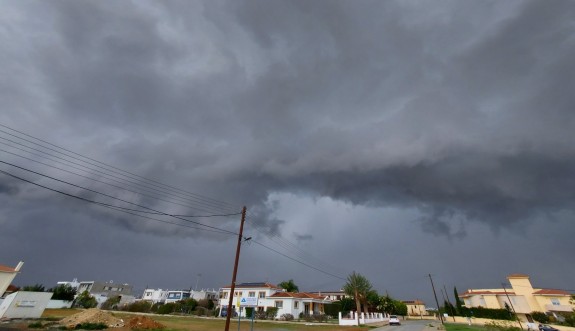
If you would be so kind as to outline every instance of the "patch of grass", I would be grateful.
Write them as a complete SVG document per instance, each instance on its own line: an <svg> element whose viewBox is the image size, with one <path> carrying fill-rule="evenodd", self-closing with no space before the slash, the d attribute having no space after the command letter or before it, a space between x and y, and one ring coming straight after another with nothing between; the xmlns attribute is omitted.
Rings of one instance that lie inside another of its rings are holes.
<svg viewBox="0 0 575 331"><path fill-rule="evenodd" d="M108 326L106 324L102 323L80 323L82 324L77 324L74 329L79 330L103 330L108 328Z"/></svg>
<svg viewBox="0 0 575 331"><path fill-rule="evenodd" d="M43 328L42 322L36 322L28 324L28 328L34 329L38 329Z"/></svg>
<svg viewBox="0 0 575 331"><path fill-rule="evenodd" d="M446 330L447 331L485 331L485 328L481 326L475 325L454 324L449 323L445 323L444 326Z"/></svg>

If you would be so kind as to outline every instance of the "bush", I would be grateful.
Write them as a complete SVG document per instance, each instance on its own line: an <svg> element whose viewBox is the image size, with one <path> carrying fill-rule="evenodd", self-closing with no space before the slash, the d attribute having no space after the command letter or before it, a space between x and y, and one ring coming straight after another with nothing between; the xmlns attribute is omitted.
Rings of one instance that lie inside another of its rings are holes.
<svg viewBox="0 0 575 331"><path fill-rule="evenodd" d="M280 320L285 321L290 321L294 320L294 316L291 314L288 313L281 315Z"/></svg>
<svg viewBox="0 0 575 331"><path fill-rule="evenodd" d="M144 301L137 301L126 305L121 308L121 310L125 311L134 312L138 312L147 313L152 311L152 305L150 302Z"/></svg>
<svg viewBox="0 0 575 331"><path fill-rule="evenodd" d="M540 323L546 324L549 323L549 316L546 314L542 312L531 312L531 315L534 320Z"/></svg>
<svg viewBox="0 0 575 331"><path fill-rule="evenodd" d="M110 297L102 304L101 309L106 310L113 310L118 308L118 305L121 299L121 297L119 296L112 296L114 297Z"/></svg>
<svg viewBox="0 0 575 331"><path fill-rule="evenodd" d="M168 304L164 304L158 307L157 312L157 314L169 314L173 313L176 309L176 304L174 303L166 303Z"/></svg>
<svg viewBox="0 0 575 331"><path fill-rule="evenodd" d="M76 289L71 287L69 284L61 284L48 291L53 292L52 300L56 300L73 301L76 294Z"/></svg>
<svg viewBox="0 0 575 331"><path fill-rule="evenodd" d="M95 297L91 296L88 291L85 291L79 295L74 301L73 307L79 307L87 309L96 307L98 303Z"/></svg>
<svg viewBox="0 0 575 331"><path fill-rule="evenodd" d="M106 329L108 328L106 324L102 323L86 323L77 324L75 327L76 330L101 330Z"/></svg>
<svg viewBox="0 0 575 331"><path fill-rule="evenodd" d="M198 301L197 302L197 306L212 310L214 307L215 306L213 301L209 299L202 299Z"/></svg>
<svg viewBox="0 0 575 331"><path fill-rule="evenodd" d="M485 329L489 331L522 331L521 329L510 322L504 321L491 321L485 323Z"/></svg>
<svg viewBox="0 0 575 331"><path fill-rule="evenodd" d="M515 316L506 309L491 309L479 307L472 308L462 307L459 312L459 316L463 316L481 318L501 320L515 320Z"/></svg>
<svg viewBox="0 0 575 331"><path fill-rule="evenodd" d="M37 328L43 328L43 326L41 322L36 322L28 324L28 328L36 329Z"/></svg>
<svg viewBox="0 0 575 331"><path fill-rule="evenodd" d="M268 307L265 313L266 315L266 319L270 319L271 320L275 319L278 311L278 308L276 307Z"/></svg>
<svg viewBox="0 0 575 331"><path fill-rule="evenodd" d="M251 318L253 313L254 313L254 308L252 307L246 307L245 310L246 318Z"/></svg>

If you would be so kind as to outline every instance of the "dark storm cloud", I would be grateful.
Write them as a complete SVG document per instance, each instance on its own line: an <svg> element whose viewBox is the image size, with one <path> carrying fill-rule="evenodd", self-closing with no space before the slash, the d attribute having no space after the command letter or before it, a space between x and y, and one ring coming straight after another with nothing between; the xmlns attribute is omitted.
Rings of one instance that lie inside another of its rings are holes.
<svg viewBox="0 0 575 331"><path fill-rule="evenodd" d="M291 219L275 215L281 203L268 200L276 192L314 199L323 197L377 210L384 208L415 211L422 230L468 241L468 227L483 223L495 232L519 228L539 222L563 222L572 213L575 155L572 134L575 130L574 64L575 44L574 7L567 1L418 2L408 1L271 1L71 2L19 2L5 4L0 14L0 64L1 122L132 172L223 201L232 201L234 213L248 205L248 224L261 230L255 237L288 233L302 244L334 245L336 240L289 227ZM26 230L48 205L59 205L84 215L77 221L86 226L98 222L99 247L110 246L110 254L121 248L104 233L108 227L143 237L186 239L209 239L219 253L221 237L188 229L163 226L92 206L75 209L74 204L16 183L4 176L0 182L6 218L25 221L11 224L12 235ZM174 213L188 214L208 211L157 200L50 170L59 176L133 202ZM231 230L236 229L238 217L201 221ZM345 223L326 226L341 229L362 222L351 217ZM75 188L73 192L92 199L104 197ZM371 234L373 243L385 233L383 225ZM46 222L57 219L58 210L50 210ZM134 250L147 249L131 237ZM420 246L435 245L426 236ZM7 198L15 193L21 199L15 202ZM69 232L81 231L82 226L73 226ZM248 261L256 271L257 259ZM51 241L59 234L50 232Z"/></svg>
<svg viewBox="0 0 575 331"><path fill-rule="evenodd" d="M54 18L49 43L34 45L33 63L43 75L56 112L83 126L94 126L93 139L101 140L104 132L117 128L130 133L109 147L119 152L120 163L136 167L140 172L161 173L171 168L196 181L198 190L205 191L216 175L226 178L208 193L218 196L225 188L230 199L253 205L264 201L270 191L303 190L359 204L378 206L390 204L421 209L440 224L456 216L496 224L516 222L538 212L546 213L569 205L573 147L566 142L573 127L573 94L567 91L574 76L571 14L561 1L546 5L539 2L511 3L500 7L509 11L496 14L497 3L471 4L445 2L445 8L431 10L427 19L425 4L359 2L355 3L257 2L239 3L175 3L171 6L59 2L52 5L38 4ZM487 21L459 19L476 11Z"/></svg>

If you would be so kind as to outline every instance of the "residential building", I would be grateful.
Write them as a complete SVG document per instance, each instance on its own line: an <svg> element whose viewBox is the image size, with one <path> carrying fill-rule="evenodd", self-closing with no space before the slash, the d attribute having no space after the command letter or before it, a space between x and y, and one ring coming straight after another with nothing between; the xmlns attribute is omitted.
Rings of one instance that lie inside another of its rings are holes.
<svg viewBox="0 0 575 331"><path fill-rule="evenodd" d="M278 308L277 317L279 317L285 314L290 314L297 318L302 313L306 315L315 315L324 313L324 305L333 302L330 300L325 298L325 297L310 293L302 292L298 293L286 292L277 292L266 298L267 304L268 306L272 306Z"/></svg>
<svg viewBox="0 0 575 331"><path fill-rule="evenodd" d="M407 307L407 312L408 316L419 316L426 315L428 314L425 305L423 301L419 300L404 300L406 301L402 301Z"/></svg>
<svg viewBox="0 0 575 331"><path fill-rule="evenodd" d="M218 291L214 289L203 289L199 291L193 290L191 292L191 298L192 298L199 301L200 300L209 299L207 300L217 301L219 297L219 291Z"/></svg>
<svg viewBox="0 0 575 331"><path fill-rule="evenodd" d="M120 305L130 303L135 301L135 298L132 293L133 286L126 283L122 284L111 281L107 282L93 281L78 281L75 279L70 282L65 281L57 282L58 285L67 284L71 286L77 290L77 296L85 291L86 291L96 298L99 306L107 300L108 298L118 296L120 297Z"/></svg>
<svg viewBox="0 0 575 331"><path fill-rule="evenodd" d="M191 297L191 291L189 290L172 290L168 291L167 296L165 300L165 303L171 303L187 299Z"/></svg>
<svg viewBox="0 0 575 331"><path fill-rule="evenodd" d="M143 294L142 296L142 300L150 302L153 304L160 303L164 303L167 298L168 294L168 290L156 289L146 289Z"/></svg>
<svg viewBox="0 0 575 331"><path fill-rule="evenodd" d="M344 298L348 297L343 290L338 290L336 291L323 291L309 292L309 293L317 295L323 297L332 301L338 301Z"/></svg>
<svg viewBox="0 0 575 331"><path fill-rule="evenodd" d="M0 265L0 297L2 297L22 267L24 263L24 262L20 261L15 268L2 265Z"/></svg>
<svg viewBox="0 0 575 331"><path fill-rule="evenodd" d="M531 283L528 275L520 274L512 274L507 277L512 288L474 289L469 289L465 292L459 295L463 300L467 308L480 307L498 309L504 309L506 304L510 306L521 320L529 322L533 322L530 314L533 312L544 312L551 315L556 315L557 312L571 312L575 307L569 301L572 294L564 290L552 289L534 288Z"/></svg>
<svg viewBox="0 0 575 331"><path fill-rule="evenodd" d="M142 296L142 300L148 301L153 304L158 303L168 303L186 299L188 298L192 298L198 301L205 299L213 300L217 300L219 292L214 289L203 289L199 291L193 290L171 290L153 289L146 289Z"/></svg>
<svg viewBox="0 0 575 331"><path fill-rule="evenodd" d="M261 282L245 283L236 285L233 296L232 303L232 309L238 314L238 309L237 304L244 298L257 298L257 307L253 307L258 311L267 311L268 308L273 307L279 308L276 317L278 318L284 314L291 314L295 317L298 317L300 313L309 314L324 314L324 305L333 302L322 296L312 293L301 292L297 293L286 292L281 288L269 283ZM229 301L231 286L221 288L220 299L218 305L220 309L220 316L227 314L227 308ZM245 317L245 310L242 309L240 313Z"/></svg>

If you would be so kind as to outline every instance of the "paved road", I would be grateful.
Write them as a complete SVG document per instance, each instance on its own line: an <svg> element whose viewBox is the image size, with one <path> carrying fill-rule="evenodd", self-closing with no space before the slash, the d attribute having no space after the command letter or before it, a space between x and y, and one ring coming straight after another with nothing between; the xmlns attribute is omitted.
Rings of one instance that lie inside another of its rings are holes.
<svg viewBox="0 0 575 331"><path fill-rule="evenodd" d="M436 321L424 320L406 320L401 322L402 324L398 326L385 326L374 329L371 331L424 331L437 330L436 327L440 323ZM433 324L435 326L433 328L429 327L430 324Z"/></svg>

